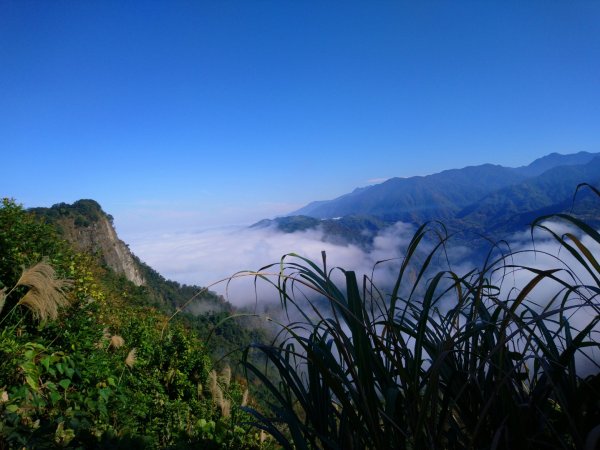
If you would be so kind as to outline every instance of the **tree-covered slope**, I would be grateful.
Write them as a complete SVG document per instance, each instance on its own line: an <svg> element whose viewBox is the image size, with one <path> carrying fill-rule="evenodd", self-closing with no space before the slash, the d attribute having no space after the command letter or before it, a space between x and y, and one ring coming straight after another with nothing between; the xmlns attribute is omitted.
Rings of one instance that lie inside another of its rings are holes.
<svg viewBox="0 0 600 450"><path fill-rule="evenodd" d="M579 165L583 165L588 163L596 157L600 156L600 153L593 153L582 151L574 154L565 154L553 153L537 159L528 165L516 168L515 170L523 175L530 177L540 175L546 171L557 167Z"/></svg>
<svg viewBox="0 0 600 450"><path fill-rule="evenodd" d="M302 214L319 218L331 218L355 214L376 216L388 220L398 220L410 215L417 221L449 217L462 208L497 189L522 181L525 177L507 168L489 164L481 166L468 167L461 169L448 170L434 175L405 178L393 178L380 184L360 189L331 201L310 204L292 214L297 215Z"/></svg>
<svg viewBox="0 0 600 450"><path fill-rule="evenodd" d="M588 183L595 186L600 185L600 157L596 157L586 164L562 166L545 171L540 175L497 191L464 209L457 214L456 218L462 220L466 226L479 228L488 231L502 228L517 229L527 225L533 218L543 213L554 213L568 210L573 206L581 213L589 212L590 208L598 212L598 202L591 202L587 208L580 199L573 203L573 196L578 183Z"/></svg>
<svg viewBox="0 0 600 450"><path fill-rule="evenodd" d="M305 216L292 216L280 217L272 220L266 219L254 224L252 228L263 228L272 227L281 232L290 233L312 230L319 230L322 234L322 239L328 242L345 244L350 243L356 244L364 246L370 244L379 230L386 227L388 223L376 217L368 216L349 215L343 217L331 219L317 219L313 217Z"/></svg>
<svg viewBox="0 0 600 450"><path fill-rule="evenodd" d="M304 216L291 215L271 221L282 231L289 232L298 231L294 224L301 224L303 229L318 228L331 230L324 237L330 240L341 239L363 245L370 242L369 236L373 236L381 229L397 221L412 223L416 225L432 220L441 220L452 230L467 234L470 240L477 235L485 235L493 239L504 238L507 234L524 228L538 215L570 211L583 217L591 224L600 222L600 212L597 202L588 201L585 193L573 201L573 195L579 183L588 183L595 186L600 185L600 153L579 152L571 155L552 154L539 159L526 166L515 168L487 165L467 167L462 169L450 170L424 177L394 178L380 184L359 189L333 200L314 202L295 212ZM329 226L334 222L341 224L351 218L360 217L361 225L353 227Z"/></svg>
<svg viewBox="0 0 600 450"><path fill-rule="evenodd" d="M10 200L4 199L0 207L0 448L190 448L257 448L262 447L260 433L243 423L248 421L240 407L249 401L245 381L232 375L228 367L214 367L205 341L208 329L215 325L209 320L202 329L148 304L145 287L136 285L100 262L97 255L77 251L49 225Z"/></svg>
<svg viewBox="0 0 600 450"><path fill-rule="evenodd" d="M580 152L572 155L562 155L555 153L539 159L524 167L510 168L488 164L444 171L433 175L404 178L393 178L380 184L357 189L353 192L332 200L313 202L290 215L304 215L321 219L341 217L348 215L359 215L374 216L387 221L401 220L419 223L430 219L442 220L452 218L456 215L465 216L464 208L475 209L482 199L486 198L491 202L509 190L521 198L527 197L529 185L523 182L542 176L541 180L532 184L542 184L553 176L558 175L553 186L546 190L547 203L557 203L564 200L566 191L570 194L579 181L572 181L578 177L580 182L590 181L587 176L586 168L599 154ZM533 199L532 206L520 201L524 209L532 209L539 206ZM550 175L544 177L544 172L553 171ZM499 203L498 210L503 206Z"/></svg>

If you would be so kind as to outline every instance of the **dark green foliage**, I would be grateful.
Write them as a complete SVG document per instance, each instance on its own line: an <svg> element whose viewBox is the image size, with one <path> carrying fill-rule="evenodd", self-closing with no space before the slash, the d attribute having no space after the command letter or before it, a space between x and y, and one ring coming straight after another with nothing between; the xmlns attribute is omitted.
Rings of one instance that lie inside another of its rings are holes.
<svg viewBox="0 0 600 450"><path fill-rule="evenodd" d="M72 205L64 203L56 204L49 208L32 208L31 211L40 217L44 217L51 221L61 218L72 218L77 226L82 227L86 227L97 221L106 214L101 207L96 201L89 199L82 199L73 203Z"/></svg>
<svg viewBox="0 0 600 450"><path fill-rule="evenodd" d="M394 289L387 293L378 289L368 277L360 282L352 271L328 270L324 254L322 266L292 253L283 257L278 278L258 275L278 291L284 310L297 320L281 326L281 335L273 345L256 344L253 348L263 353L272 365L269 370L246 359L246 369L261 380L274 396L270 415L253 410L258 426L268 430L285 448L366 449L587 449L598 448L600 424L600 366L597 360L588 360L586 355L597 355L600 345L597 336L600 318L600 264L594 250L600 245L600 234L579 219L565 214L552 217L571 225L573 232L559 235L540 218L534 225L550 234L575 263L551 269L514 265L513 256L503 257L463 276L450 270L437 272L429 265L446 244L445 238L422 258L416 258L430 229L424 225L417 230L403 259ZM527 273L530 281L516 289L509 286L512 275ZM583 377L577 365L586 362L591 375ZM270 371L275 371L280 382L276 383ZM548 292L549 282L556 290Z"/></svg>
<svg viewBox="0 0 600 450"><path fill-rule="evenodd" d="M196 303L201 303L204 310L209 311L231 311L232 307L223 297L213 292L198 286L181 284L175 281L167 280L155 270L134 256L134 259L138 265L145 281L144 285L146 301L150 302L158 307L163 309L167 312L171 312L185 305L190 306ZM195 298L194 303L188 304L191 298Z"/></svg>
<svg viewBox="0 0 600 450"><path fill-rule="evenodd" d="M44 224L31 215L23 213L23 209L12 200L4 198L1 205L2 213L0 217L0 287L14 285L21 274L23 266L30 266L41 260L43 256L48 256L53 263L63 264L68 252L68 246L59 240L55 229Z"/></svg>
<svg viewBox="0 0 600 450"><path fill-rule="evenodd" d="M206 346L215 361L230 364L238 374L237 366L242 352L248 344L260 343L268 341L268 333L260 323L252 320L252 314L240 314L232 316L230 312L209 312L205 314L183 314L180 319L183 323L196 330L206 339Z"/></svg>

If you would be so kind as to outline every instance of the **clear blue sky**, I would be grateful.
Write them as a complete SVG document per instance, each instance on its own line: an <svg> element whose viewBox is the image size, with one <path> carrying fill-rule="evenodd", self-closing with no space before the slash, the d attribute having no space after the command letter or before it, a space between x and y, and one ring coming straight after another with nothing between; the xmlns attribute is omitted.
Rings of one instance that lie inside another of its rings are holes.
<svg viewBox="0 0 600 450"><path fill-rule="evenodd" d="M200 226L249 221L288 212L312 200L333 198L376 179L433 173L445 169L488 162L517 167L550 152L600 151L600 1L437 1L411 2L257 1L0 1L0 195L13 197L26 206L43 206L93 197L115 216L118 228L188 223Z"/></svg>

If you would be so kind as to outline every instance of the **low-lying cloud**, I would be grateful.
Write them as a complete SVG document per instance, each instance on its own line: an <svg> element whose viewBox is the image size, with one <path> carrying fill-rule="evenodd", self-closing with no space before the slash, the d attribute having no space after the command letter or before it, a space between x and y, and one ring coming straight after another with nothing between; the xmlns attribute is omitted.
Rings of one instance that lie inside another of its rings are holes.
<svg viewBox="0 0 600 450"><path fill-rule="evenodd" d="M250 305L258 299L261 305L277 300L277 290L263 281L255 285L253 276L238 277L230 283L224 282L212 284L242 271L256 271L268 265L278 263L284 254L295 253L321 265L321 251L327 252L327 268L339 267L356 272L360 278L363 274L373 276L376 286L389 290L395 281L402 258L415 231L413 226L399 222L376 235L369 251L352 244L342 245L325 241L323 231L319 229L286 234L274 228L254 228L240 227L218 228L194 232L139 236L131 242L131 248L139 257L166 277L183 283L206 286L223 295L232 303L238 306ZM512 255L504 262L517 266L534 268L539 270L564 269L556 274L571 284L593 284L593 279L567 250L547 233L536 231L533 243L530 232L515 233L508 241ZM500 298L514 298L536 274L525 269L505 269L496 272L493 282L501 284ZM481 266L482 261L472 256L478 253L457 245L450 245L447 255L453 271L460 275ZM561 288L560 284L551 280L543 280L527 297L541 311ZM567 314L574 329L582 329L595 314L594 308L584 306ZM590 238L583 236L582 241L594 255L600 254L600 246ZM433 261L433 270L448 269L444 257ZM547 224L560 235L568 231L563 223ZM431 241L421 245L425 255L432 247ZM588 351L588 357L596 359L595 351ZM276 264L269 272L276 274L279 268ZM376 263L389 260L381 265Z"/></svg>
<svg viewBox="0 0 600 450"><path fill-rule="evenodd" d="M378 233L368 251L354 244L341 245L325 241L323 230L317 229L292 233L284 233L273 227L263 228L234 227L209 229L200 231L138 236L129 243L135 254L166 277L183 283L204 286L213 285L211 289L227 296L228 300L237 305L254 302L255 294L252 276L229 283L212 284L242 271L256 271L270 264L278 263L284 254L294 253L311 260L321 266L321 251L326 251L328 269L337 266L357 272L357 276L372 275L377 286L383 287L390 286L395 280L400 262L415 231L414 226L398 223ZM543 269L562 268L577 268L578 264L571 255L546 233L536 233L535 247L528 232L514 234L509 240L511 250L518 252L506 263ZM448 256L454 271L460 275L481 265L481 261L474 258L468 249L455 245L450 247ZM504 293L513 288L521 289L534 276L531 272L520 270L503 279ZM535 298L549 297L557 288L557 284L547 281L535 289ZM566 231L563 224L553 223L552 228L561 234ZM583 283L591 281L583 271L577 271ZM598 251L597 246L589 239L583 240L594 251ZM377 266L377 270L373 273L376 262L384 260L392 260ZM435 264L440 268L447 268L440 259ZM275 290L271 288L271 298L275 297ZM425 251L432 246L424 243ZM278 267L273 267L271 272L277 272Z"/></svg>
<svg viewBox="0 0 600 450"><path fill-rule="evenodd" d="M356 271L358 275L366 274L370 275L376 262L381 260L397 258L403 253L414 232L413 226L399 223L380 233L374 240L372 248L369 252L353 244L341 245L325 241L323 232L319 229L292 233L284 233L274 228L257 228L239 227L217 228L194 232L153 235L149 234L135 237L130 244L132 251L144 261L166 277L182 283L208 286L241 271L256 271L269 264L278 263L284 254L295 253L321 264L321 252L325 251L327 255L327 265L331 268L337 266ZM234 289L234 285L241 283L237 281L229 286L228 298L235 304L243 304L254 300L254 294L251 288L246 296L240 289ZM377 272L381 282L392 275L391 265ZM211 289L225 295L227 283L219 283Z"/></svg>

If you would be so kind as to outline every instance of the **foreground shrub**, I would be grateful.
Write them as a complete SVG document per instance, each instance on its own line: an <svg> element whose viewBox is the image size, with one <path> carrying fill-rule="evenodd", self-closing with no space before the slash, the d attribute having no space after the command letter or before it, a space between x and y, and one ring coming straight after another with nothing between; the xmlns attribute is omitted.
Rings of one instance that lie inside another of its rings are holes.
<svg viewBox="0 0 600 450"><path fill-rule="evenodd" d="M600 377L597 363L600 280L600 267L594 253L600 243L600 234L582 222L566 214L554 217L569 224L575 231L560 235L540 218L534 226L549 231L557 245L572 262L572 266L547 269L516 264L518 254L503 257L463 276L450 270L432 271L432 261L444 250L445 238L423 255L419 253L429 229L420 227L410 242L391 293L385 294L366 276L360 284L354 272L337 269L328 271L324 254L322 266L292 253L283 257L278 276L258 275L276 288L287 316L297 319L288 324L280 324L281 332L273 345L253 345L271 361L270 369L245 361L246 370L260 378L275 398L269 416L252 409L258 426L273 435L284 448L373 449L505 449L596 448L600 440ZM515 273L529 273L529 280L524 286L506 286ZM555 290L547 294L548 284Z"/></svg>

